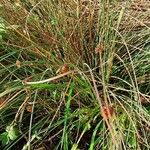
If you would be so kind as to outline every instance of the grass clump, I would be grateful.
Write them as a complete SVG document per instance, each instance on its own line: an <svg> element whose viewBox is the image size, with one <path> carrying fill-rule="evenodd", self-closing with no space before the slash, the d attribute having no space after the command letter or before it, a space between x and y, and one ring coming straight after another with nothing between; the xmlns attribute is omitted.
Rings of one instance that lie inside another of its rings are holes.
<svg viewBox="0 0 150 150"><path fill-rule="evenodd" d="M122 2L112 1L79 1L65 0L55 1L51 0L39 1L34 0L16 1L2 0L0 6L0 75L0 131L1 149L41 149L76 150L81 149L88 150L103 149L101 150L126 149L150 149L150 136L149 132L150 128L150 51L149 37L150 33L149 10L149 1L143 1Z"/></svg>

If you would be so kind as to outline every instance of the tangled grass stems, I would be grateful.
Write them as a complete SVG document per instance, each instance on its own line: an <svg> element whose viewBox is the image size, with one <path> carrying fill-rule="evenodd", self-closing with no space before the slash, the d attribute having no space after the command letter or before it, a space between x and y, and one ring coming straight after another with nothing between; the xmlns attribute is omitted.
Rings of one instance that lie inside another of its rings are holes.
<svg viewBox="0 0 150 150"><path fill-rule="evenodd" d="M150 136L149 132L150 128L150 51L149 37L150 33L149 12L149 2L145 0L140 2L138 0L134 1L118 2L117 1L87 0L76 1L72 0L55 1L51 0L44 0L37 1L33 0L17 1L2 0L0 7L0 85L0 149L61 149L68 150L87 149L91 150L100 149L104 150L123 149L150 149Z"/></svg>

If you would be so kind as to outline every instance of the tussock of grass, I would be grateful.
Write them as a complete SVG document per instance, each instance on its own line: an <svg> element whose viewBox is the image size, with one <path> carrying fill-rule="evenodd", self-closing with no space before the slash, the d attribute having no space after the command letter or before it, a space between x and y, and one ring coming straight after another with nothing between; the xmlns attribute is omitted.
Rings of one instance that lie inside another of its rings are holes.
<svg viewBox="0 0 150 150"><path fill-rule="evenodd" d="M0 6L0 92L0 137L2 149L59 149L70 150L85 149L93 150L98 149L106 150L121 149L150 149L150 136L149 134L150 126L150 43L149 2L147 1L137 1L127 2L89 0L85 1L59 0L61 1L45 0L37 1L33 0L17 1L2 0Z"/></svg>

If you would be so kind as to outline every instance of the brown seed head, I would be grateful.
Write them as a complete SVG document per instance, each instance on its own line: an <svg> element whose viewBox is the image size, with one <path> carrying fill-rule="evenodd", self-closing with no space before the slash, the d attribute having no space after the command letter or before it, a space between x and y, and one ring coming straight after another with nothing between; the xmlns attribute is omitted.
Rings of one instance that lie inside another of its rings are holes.
<svg viewBox="0 0 150 150"><path fill-rule="evenodd" d="M32 105L27 105L26 110L31 113L32 113Z"/></svg>
<svg viewBox="0 0 150 150"><path fill-rule="evenodd" d="M103 44L98 44L95 49L95 52L96 54L101 53L103 52L104 48Z"/></svg>
<svg viewBox="0 0 150 150"><path fill-rule="evenodd" d="M66 64L64 64L60 70L61 75L62 74L65 73L69 71L69 66Z"/></svg>
<svg viewBox="0 0 150 150"><path fill-rule="evenodd" d="M113 116L114 112L114 108L112 106L104 105L106 106L102 106L101 114L102 116L105 120L109 119Z"/></svg>

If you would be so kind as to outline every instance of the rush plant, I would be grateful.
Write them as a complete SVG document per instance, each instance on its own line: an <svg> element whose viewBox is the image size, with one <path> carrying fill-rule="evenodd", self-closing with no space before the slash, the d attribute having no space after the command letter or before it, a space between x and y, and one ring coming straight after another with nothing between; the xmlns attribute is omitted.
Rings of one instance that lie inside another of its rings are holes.
<svg viewBox="0 0 150 150"><path fill-rule="evenodd" d="M115 0L38 0L1 0L0 5L0 109L0 149L6 150L7 149L30 150L34 149L61 150L95 150L150 149L150 45L150 33L149 10L150 4L147 0L139 1L124 1L120 2Z"/></svg>

